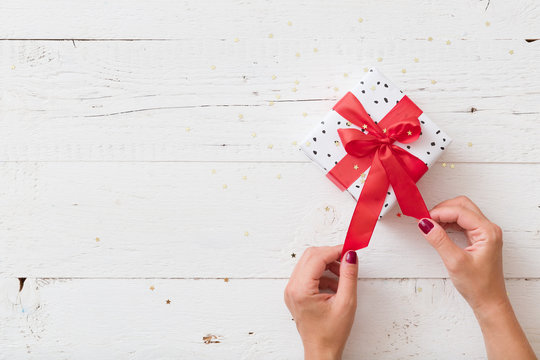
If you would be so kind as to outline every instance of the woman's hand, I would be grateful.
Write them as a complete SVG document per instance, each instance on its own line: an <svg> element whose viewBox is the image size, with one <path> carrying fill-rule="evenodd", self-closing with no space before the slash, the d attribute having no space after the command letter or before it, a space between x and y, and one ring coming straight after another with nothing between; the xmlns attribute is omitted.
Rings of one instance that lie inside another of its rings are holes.
<svg viewBox="0 0 540 360"><path fill-rule="evenodd" d="M432 220L426 219L421 219L418 224L428 241L440 255L456 288L471 306L478 320L483 333L489 359L536 359L534 354L515 316L506 292L503 273L502 256L502 232L499 226L489 221L472 201L462 196L457 198L445 201L436 206L430 213ZM456 245L448 236L443 228L454 227L464 232L470 245L463 249Z"/></svg>
<svg viewBox="0 0 540 360"><path fill-rule="evenodd" d="M357 304L357 279L358 273L357 256L353 250L346 253L342 262L338 263L342 249L342 245L330 247L313 247L306 250L297 264L285 289L284 297L285 302L293 317L303 342L305 354L305 359L340 359L353 323ZM339 281L333 277L325 275L325 269L339 276ZM330 292L320 292L325 289Z"/></svg>
<svg viewBox="0 0 540 360"><path fill-rule="evenodd" d="M489 221L472 201L463 196L442 202L432 209L430 213L433 221L422 219L418 225L428 241L438 252L441 257L456 288L475 311L485 308L502 304L508 301L504 280L502 261L502 231L497 225ZM463 250L450 239L443 228L452 227L464 232L470 245Z"/></svg>

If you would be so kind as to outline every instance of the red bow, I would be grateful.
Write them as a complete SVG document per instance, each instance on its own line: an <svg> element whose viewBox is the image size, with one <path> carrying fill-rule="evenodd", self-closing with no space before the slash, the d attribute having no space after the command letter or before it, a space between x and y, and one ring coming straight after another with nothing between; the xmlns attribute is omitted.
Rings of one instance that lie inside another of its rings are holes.
<svg viewBox="0 0 540 360"><path fill-rule="evenodd" d="M423 112L405 95L380 122L375 123L355 96L349 92L334 106L334 110L346 119L362 129L337 129L347 155L330 170L327 175L341 190L349 188L371 165L369 172L352 217L346 237L342 255L349 251L363 248L368 245L391 183L403 214L417 218L430 218L429 212L415 183L429 169L425 163L405 150L392 144L396 141L406 144L416 141L419 137L421 130L418 118Z"/></svg>

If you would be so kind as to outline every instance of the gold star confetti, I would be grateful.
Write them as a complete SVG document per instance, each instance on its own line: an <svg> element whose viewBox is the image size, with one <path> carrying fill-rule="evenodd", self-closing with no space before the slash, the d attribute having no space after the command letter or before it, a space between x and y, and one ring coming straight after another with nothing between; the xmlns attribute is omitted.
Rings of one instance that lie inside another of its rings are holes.
<svg viewBox="0 0 540 360"><path fill-rule="evenodd" d="M211 67L211 70L215 70L216 68L215 64L214 66L213 64Z"/></svg>
<svg viewBox="0 0 540 360"><path fill-rule="evenodd" d="M450 45L451 43L450 39L449 41L448 39L446 42L446 45Z"/></svg>
<svg viewBox="0 0 540 360"><path fill-rule="evenodd" d="M223 189L227 189L228 188L227 184L223 184L222 187Z"/></svg>
<svg viewBox="0 0 540 360"><path fill-rule="evenodd" d="M434 40L433 39L430 35L427 40L430 41Z"/></svg>
<svg viewBox="0 0 540 360"><path fill-rule="evenodd" d="M16 66L14 65L12 65L11 68L11 70L15 70Z"/></svg>
<svg viewBox="0 0 540 360"><path fill-rule="evenodd" d="M243 114L239 114L238 117L239 119L243 119L244 118Z"/></svg>
<svg viewBox="0 0 540 360"><path fill-rule="evenodd" d="M281 97L280 93L279 95L278 93L276 96L276 99L280 99Z"/></svg>
<svg viewBox="0 0 540 360"><path fill-rule="evenodd" d="M363 129L367 129L368 126L365 124L363 124L362 127Z"/></svg>
<svg viewBox="0 0 540 360"><path fill-rule="evenodd" d="M356 170L358 170L359 166L358 168L358 165L355 164L353 168Z"/></svg>
<svg viewBox="0 0 540 360"><path fill-rule="evenodd" d="M343 75L344 77L348 77L348 73L344 73Z"/></svg>
<svg viewBox="0 0 540 360"><path fill-rule="evenodd" d="M273 38L274 36L271 32L269 35L268 33L268 38Z"/></svg>
<svg viewBox="0 0 540 360"><path fill-rule="evenodd" d="M418 58L414 58L414 62L417 63L419 62L419 59Z"/></svg>
<svg viewBox="0 0 540 360"><path fill-rule="evenodd" d="M291 258L295 258L296 256L296 254L295 253L291 253Z"/></svg>
<svg viewBox="0 0 540 360"><path fill-rule="evenodd" d="M292 26L292 22L290 21L288 21L287 25L290 26Z"/></svg>
<svg viewBox="0 0 540 360"><path fill-rule="evenodd" d="M171 304L171 300L167 299L166 302L166 304Z"/></svg>
<svg viewBox="0 0 540 360"><path fill-rule="evenodd" d="M190 127L186 127L185 131L188 132L192 131L191 130L191 128Z"/></svg>
<svg viewBox="0 0 540 360"><path fill-rule="evenodd" d="M418 287L417 290L417 292L422 292L423 288L422 290L422 287Z"/></svg>
<svg viewBox="0 0 540 360"><path fill-rule="evenodd" d="M489 27L490 26L490 22L488 21L486 21L485 24L486 27Z"/></svg>
<svg viewBox="0 0 540 360"><path fill-rule="evenodd" d="M362 173L360 177L363 179L365 179L367 175L365 174L367 173Z"/></svg>
<svg viewBox="0 0 540 360"><path fill-rule="evenodd" d="M313 51L315 53L319 52L318 51L318 48L314 48Z"/></svg>
<svg viewBox="0 0 540 360"><path fill-rule="evenodd" d="M406 133L410 136L412 135L412 132L410 130Z"/></svg>
<svg viewBox="0 0 540 360"><path fill-rule="evenodd" d="M308 141L304 144L309 147L311 144L312 143Z"/></svg>
<svg viewBox="0 0 540 360"><path fill-rule="evenodd" d="M307 117L308 114L305 112L303 112L302 115L303 117Z"/></svg>
<svg viewBox="0 0 540 360"><path fill-rule="evenodd" d="M509 53L511 55L515 54L514 53L514 50L510 50Z"/></svg>
<svg viewBox="0 0 540 360"><path fill-rule="evenodd" d="M152 291L156 290L155 289L155 288L153 285L148 288Z"/></svg>
<svg viewBox="0 0 540 360"><path fill-rule="evenodd" d="M334 87L333 90L337 92L338 90L339 92L339 88L338 87Z"/></svg>
<svg viewBox="0 0 540 360"><path fill-rule="evenodd" d="M295 55L296 57L300 57L301 55L298 51Z"/></svg>
<svg viewBox="0 0 540 360"><path fill-rule="evenodd" d="M364 184L365 183L365 179L363 178L360 179L361 184Z"/></svg>
<svg viewBox="0 0 540 360"><path fill-rule="evenodd" d="M372 85L370 89L373 91L377 90L376 89L376 88L373 84L373 87Z"/></svg>
<svg viewBox="0 0 540 360"><path fill-rule="evenodd" d="M431 84L433 84L433 85L437 83L437 81L435 80L431 80Z"/></svg>
<svg viewBox="0 0 540 360"><path fill-rule="evenodd" d="M254 138L257 136L255 132L254 132L250 135Z"/></svg>
<svg viewBox="0 0 540 360"><path fill-rule="evenodd" d="M282 177L282 175L281 174L277 174L276 178L279 179L283 178Z"/></svg>
<svg viewBox="0 0 540 360"><path fill-rule="evenodd" d="M446 167L447 165L444 161L442 164L442 167Z"/></svg>
<svg viewBox="0 0 540 360"><path fill-rule="evenodd" d="M266 147L269 149L273 149L273 144L270 144Z"/></svg>
<svg viewBox="0 0 540 360"><path fill-rule="evenodd" d="M278 77L276 75L272 75L272 80L274 80Z"/></svg>
<svg viewBox="0 0 540 360"><path fill-rule="evenodd" d="M95 240L96 242L100 242L100 238L98 237L96 237Z"/></svg>
<svg viewBox="0 0 540 360"><path fill-rule="evenodd" d="M364 21L362 17L360 17L359 19L358 17L358 22L361 23Z"/></svg>
<svg viewBox="0 0 540 360"><path fill-rule="evenodd" d="M298 85L299 85L300 82L297 80L295 80L295 84Z"/></svg>
<svg viewBox="0 0 540 360"><path fill-rule="evenodd" d="M383 130L383 133L386 133L387 131L387 129L385 127Z"/></svg>
<svg viewBox="0 0 540 360"><path fill-rule="evenodd" d="M336 140L335 142L334 140L334 142L336 146L340 146L340 142Z"/></svg>
<svg viewBox="0 0 540 360"><path fill-rule="evenodd" d="M364 68L363 70L364 72L368 72L368 68Z"/></svg>
<svg viewBox="0 0 540 360"><path fill-rule="evenodd" d="M239 42L239 38L235 38L234 41L235 42Z"/></svg>
<svg viewBox="0 0 540 360"><path fill-rule="evenodd" d="M454 169L453 168L456 166L454 164L450 164L450 168Z"/></svg>
<svg viewBox="0 0 540 360"><path fill-rule="evenodd" d="M378 57L377 60L377 62L382 62L383 58L382 57Z"/></svg>
<svg viewBox="0 0 540 360"><path fill-rule="evenodd" d="M405 74L406 73L406 69L404 68L400 71Z"/></svg>
<svg viewBox="0 0 540 360"><path fill-rule="evenodd" d="M325 209L326 212L330 211L330 207L328 206L326 206Z"/></svg>
<svg viewBox="0 0 540 360"><path fill-rule="evenodd" d="M293 141L291 144L295 146L297 145L297 141Z"/></svg>
<svg viewBox="0 0 540 360"><path fill-rule="evenodd" d="M293 88L292 89L293 92L297 92L297 88L295 87Z"/></svg>
<svg viewBox="0 0 540 360"><path fill-rule="evenodd" d="M473 146L472 142L468 142L467 145L468 147L472 147Z"/></svg>
<svg viewBox="0 0 540 360"><path fill-rule="evenodd" d="M273 106L274 105L274 101L270 101L269 104L269 106Z"/></svg>
<svg viewBox="0 0 540 360"><path fill-rule="evenodd" d="M212 174L216 174L216 169L212 169L211 172Z"/></svg>
<svg viewBox="0 0 540 360"><path fill-rule="evenodd" d="M242 178L242 180L247 180L247 176L245 175L243 175Z"/></svg>
<svg viewBox="0 0 540 360"><path fill-rule="evenodd" d="M244 234L244 236L247 236L245 237L249 236L249 232L247 231L245 231Z"/></svg>

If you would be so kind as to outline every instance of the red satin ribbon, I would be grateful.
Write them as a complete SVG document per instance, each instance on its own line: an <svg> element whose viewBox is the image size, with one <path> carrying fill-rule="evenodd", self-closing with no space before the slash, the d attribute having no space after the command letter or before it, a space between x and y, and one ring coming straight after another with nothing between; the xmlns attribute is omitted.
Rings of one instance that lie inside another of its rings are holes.
<svg viewBox="0 0 540 360"><path fill-rule="evenodd" d="M347 155L326 174L342 191L348 188L371 166L351 220L342 253L363 248L368 245L391 183L403 214L417 218L430 218L429 212L415 183L428 169L425 163L405 150L392 144L396 141L406 144L416 141L419 137L421 129L418 117L423 113L407 96L403 97L379 123L374 122L356 97L349 91L333 108L343 117L364 130L352 129L337 129Z"/></svg>

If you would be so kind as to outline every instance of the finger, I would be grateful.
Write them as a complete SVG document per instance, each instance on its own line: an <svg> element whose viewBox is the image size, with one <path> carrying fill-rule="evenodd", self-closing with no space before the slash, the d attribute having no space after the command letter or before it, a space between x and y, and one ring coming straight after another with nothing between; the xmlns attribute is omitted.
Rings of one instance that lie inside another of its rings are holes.
<svg viewBox="0 0 540 360"><path fill-rule="evenodd" d="M463 257L464 251L451 240L443 228L433 220L427 219L421 219L418 224L418 226L427 240L439 254L446 266L450 268L449 264L453 264Z"/></svg>
<svg viewBox="0 0 540 360"><path fill-rule="evenodd" d="M356 307L357 292L358 266L357 255L355 251L348 251L344 256L341 262L340 275L337 292L336 293L336 303L342 306L350 306Z"/></svg>
<svg viewBox="0 0 540 360"><path fill-rule="evenodd" d="M338 276L340 275L339 268L340 270L340 263L336 261L333 262L327 265L327 270L331 271L334 274Z"/></svg>
<svg viewBox="0 0 540 360"><path fill-rule="evenodd" d="M430 212L430 216L437 222L448 223L455 223L465 230L468 231L476 229L490 222L482 215L468 208L456 205L448 206L443 206L435 208Z"/></svg>
<svg viewBox="0 0 540 360"><path fill-rule="evenodd" d="M485 217L481 210L478 207L475 203L471 201L468 197L464 196L459 196L452 199L449 199L442 202L435 206L432 210L433 210L440 207L455 206L461 206L465 208L469 209Z"/></svg>
<svg viewBox="0 0 540 360"><path fill-rule="evenodd" d="M324 276L320 278L319 283L319 289L322 290L329 289L333 291L334 292L336 292L338 288L338 281L335 279L327 277L328 276Z"/></svg>
<svg viewBox="0 0 540 360"><path fill-rule="evenodd" d="M296 267L298 270L297 276L303 279L307 280L311 279L318 280L326 269L327 265L339 259L342 248L342 245L330 246L322 247L313 247L309 248L305 251Z"/></svg>

